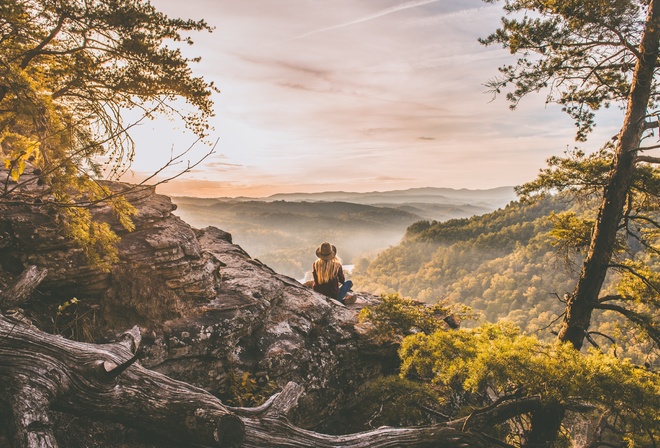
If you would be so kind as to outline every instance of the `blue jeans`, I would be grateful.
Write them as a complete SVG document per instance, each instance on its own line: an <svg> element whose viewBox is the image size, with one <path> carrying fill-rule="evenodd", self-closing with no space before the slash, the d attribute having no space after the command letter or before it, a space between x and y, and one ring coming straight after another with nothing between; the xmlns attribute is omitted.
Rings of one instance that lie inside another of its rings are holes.
<svg viewBox="0 0 660 448"><path fill-rule="evenodd" d="M353 282L350 280L346 280L341 286L338 291L337 299L338 301L343 303L344 299L344 298L353 285Z"/></svg>

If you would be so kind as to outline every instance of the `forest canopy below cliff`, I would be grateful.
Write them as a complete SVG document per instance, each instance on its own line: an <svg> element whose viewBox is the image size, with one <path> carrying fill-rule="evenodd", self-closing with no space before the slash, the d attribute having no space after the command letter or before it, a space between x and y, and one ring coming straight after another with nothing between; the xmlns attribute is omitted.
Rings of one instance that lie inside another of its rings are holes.
<svg viewBox="0 0 660 448"><path fill-rule="evenodd" d="M382 252L372 260L364 259L357 262L352 278L359 289L381 294L397 292L407 297L431 303L442 301L470 306L487 322L510 321L528 333L537 335L542 339L552 339L551 330L565 308L564 295L571 291L578 276L583 257L577 250L560 245L557 236L560 222L579 216L586 219L593 219L593 211L587 204L573 202L562 196L548 196L533 202L513 202L504 208L484 215L445 221L420 221L410 225L401 243ZM628 332L623 320L612 313L594 323L594 331L615 336ZM624 348L627 354L644 362L649 361L647 354L651 346L640 344ZM611 277L604 292L614 289Z"/></svg>
<svg viewBox="0 0 660 448"><path fill-rule="evenodd" d="M336 192L281 194L265 198L199 198L177 197L173 199L177 206L177 214L192 225L201 228L212 225L231 233L235 242L240 245L252 256L259 259L277 272L300 280L308 273L315 258L314 250L322 241L331 241L338 249L338 253L344 264L352 264L361 257L372 257L382 250L399 242L408 226L423 219L443 220L467 217L495 210L516 198L512 186L486 190L477 190L438 188L424 188L364 193Z"/></svg>

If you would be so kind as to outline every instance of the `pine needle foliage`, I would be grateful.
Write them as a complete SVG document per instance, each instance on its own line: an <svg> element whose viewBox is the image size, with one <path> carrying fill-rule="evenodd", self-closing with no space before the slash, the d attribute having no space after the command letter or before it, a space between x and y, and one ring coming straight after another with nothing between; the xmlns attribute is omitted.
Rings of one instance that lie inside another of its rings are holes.
<svg viewBox="0 0 660 448"><path fill-rule="evenodd" d="M559 403L573 414L583 414L593 419L604 416L610 424L611 437L628 440L630 446L648 446L652 443L657 443L660 432L660 377L657 373L638 366L625 359L619 359L612 355L593 350L586 354L578 352L569 344L557 342L541 342L537 338L524 334L516 327L507 323L481 325L473 329L462 329L450 332L438 331L430 334L420 333L406 337L401 344L400 353L402 361L401 373L403 377L432 384L449 393L469 393L489 398L493 402L500 400L514 401L523 397L538 397L543 403ZM510 427L505 432L519 444L523 443L528 426L517 427L509 420ZM469 414L476 409L462 409L462 414Z"/></svg>
<svg viewBox="0 0 660 448"><path fill-rule="evenodd" d="M140 121L163 115L181 119L190 130L202 138L209 131L208 120L213 114L211 96L216 90L213 84L193 75L189 65L199 60L185 57L179 47L193 43L186 33L212 30L205 22L170 18L155 9L148 1L138 0L85 1L81 0L8 0L0 3L0 158L5 170L0 202L11 204L17 201L48 208L68 236L81 246L94 265L106 269L116 256L114 232L107 226L93 222L89 208L99 204L110 205L124 229L132 230L131 217L136 211L121 194L111 191L98 180L104 177L117 179L130 168L135 154L135 147L129 131ZM29 184L38 184L31 197L17 195ZM125 122L124 117L130 109L143 117L133 122ZM191 112L182 112L180 105L184 102L191 106Z"/></svg>
<svg viewBox="0 0 660 448"><path fill-rule="evenodd" d="M575 122L577 129L576 139L584 142L596 124L595 115L599 109L625 103L630 92L636 61L639 56L638 47L643 32L649 1L642 0L504 0L502 6L507 15L502 18L500 29L479 41L485 45L500 45L519 57L516 63L499 67L500 74L488 82L488 86L494 95L505 92L511 108L515 109L522 99L531 93L542 92L546 93L546 103L557 103ZM483 0L488 3L498 3L498 0ZM657 88L655 82L652 87L654 94Z"/></svg>
<svg viewBox="0 0 660 448"><path fill-rule="evenodd" d="M375 306L362 308L358 317L361 323L369 323L371 330L371 336L384 341L399 342L404 336L418 332L429 333L448 327L443 318L459 315L464 319L471 318L473 313L469 307L461 306L451 307L442 302L430 305L403 297L397 293L381 296L381 302Z"/></svg>

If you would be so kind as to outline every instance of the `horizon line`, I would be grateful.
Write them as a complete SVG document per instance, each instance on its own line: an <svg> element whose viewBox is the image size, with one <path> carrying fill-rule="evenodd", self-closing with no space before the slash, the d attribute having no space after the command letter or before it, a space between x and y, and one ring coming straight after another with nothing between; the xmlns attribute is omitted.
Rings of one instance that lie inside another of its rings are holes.
<svg viewBox="0 0 660 448"><path fill-rule="evenodd" d="M179 195L164 193L161 194L169 197L176 198L215 199L267 199L279 196L300 196L298 195L309 196L335 194L343 194L360 195L379 194L401 192L407 192L417 190L444 190L459 191L482 192L509 188L512 190L516 187L513 185L504 185L502 186L487 188L471 188L463 187L459 188L447 187L414 187L399 189L377 190L365 191L331 190L327 190L315 192L293 192L289 193L283 192L275 193L264 196L249 196L245 195L231 196L205 196Z"/></svg>

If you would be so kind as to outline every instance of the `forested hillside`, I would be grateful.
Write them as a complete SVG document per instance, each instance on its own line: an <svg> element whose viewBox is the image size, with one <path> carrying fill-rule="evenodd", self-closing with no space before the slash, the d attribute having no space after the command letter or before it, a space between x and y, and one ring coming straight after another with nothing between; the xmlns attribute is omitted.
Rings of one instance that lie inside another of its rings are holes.
<svg viewBox="0 0 660 448"><path fill-rule="evenodd" d="M577 278L577 272L570 268L578 266L581 261L578 254L567 261L559 252L552 234L553 220L561 219L562 213L569 211L581 213L580 206L558 197L548 197L533 203L513 202L505 208L482 216L438 222L421 221L411 225L401 243L383 252L370 262L366 259L359 261L352 275L358 288L378 293L399 292L406 296L432 303L442 299L471 306L490 322L507 319L529 332L545 329L566 307L560 300L564 294L571 291Z"/></svg>
<svg viewBox="0 0 660 448"><path fill-rule="evenodd" d="M211 199L179 197L173 199L177 206L177 214L195 227L217 226L231 233L235 241L251 254L278 272L299 279L303 278L315 259L314 250L322 241L331 241L338 249L344 264L353 264L359 257L374 256L384 249L399 242L410 224L423 219L447 220L453 218L461 218L489 212L509 202L514 195L512 186L488 190L458 190L433 188L364 193L334 192L302 194L276 195L266 198Z"/></svg>
<svg viewBox="0 0 660 448"><path fill-rule="evenodd" d="M221 201L192 198L176 198L177 214L197 228L202 228L211 225L220 227L231 233L235 242L243 247L251 254L278 272L301 280L316 258L314 250L322 241L330 241L337 246L341 258L347 263L351 263L355 257L376 253L383 248L398 242L408 226L423 217L404 210L387 207L380 207L342 202L230 201Z"/></svg>

